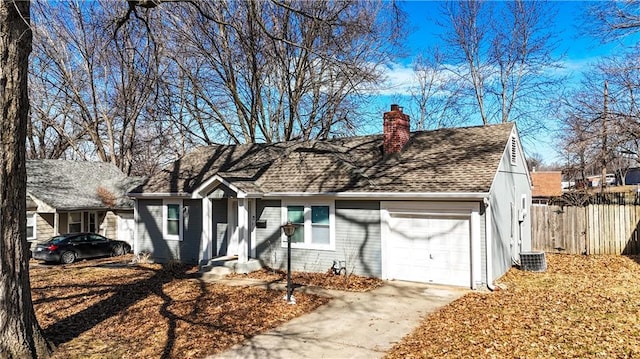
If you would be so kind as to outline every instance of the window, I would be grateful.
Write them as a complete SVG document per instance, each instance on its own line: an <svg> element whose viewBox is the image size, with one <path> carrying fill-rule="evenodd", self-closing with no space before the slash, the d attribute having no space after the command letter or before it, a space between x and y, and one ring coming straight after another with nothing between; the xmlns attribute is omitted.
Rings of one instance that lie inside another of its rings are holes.
<svg viewBox="0 0 640 359"><path fill-rule="evenodd" d="M26 224L27 230L27 240L35 240L36 238L36 213L27 213L27 226Z"/></svg>
<svg viewBox="0 0 640 359"><path fill-rule="evenodd" d="M288 214L287 215L287 220L296 226L296 229L293 236L291 238L292 243L304 243L304 206L288 206L287 209Z"/></svg>
<svg viewBox="0 0 640 359"><path fill-rule="evenodd" d="M330 245L330 223L329 206L311 206L311 217L312 235L311 239L312 243L317 244Z"/></svg>
<svg viewBox="0 0 640 359"><path fill-rule="evenodd" d="M87 232L89 232L96 233L98 228L97 227L96 222L97 224L97 213L95 212L88 212L88 221L87 219L88 225Z"/></svg>
<svg viewBox="0 0 640 359"><path fill-rule="evenodd" d="M163 215L164 239L182 240L182 206L180 201L165 201L163 208Z"/></svg>
<svg viewBox="0 0 640 359"><path fill-rule="evenodd" d="M296 230L291 238L292 248L299 248L335 250L334 233L334 207L332 203L308 203L304 204L296 203L283 206L283 218L296 225ZM286 237L283 233L282 238L282 245L286 247Z"/></svg>
<svg viewBox="0 0 640 359"><path fill-rule="evenodd" d="M68 213L68 233L75 233L82 232L82 212L72 212Z"/></svg>

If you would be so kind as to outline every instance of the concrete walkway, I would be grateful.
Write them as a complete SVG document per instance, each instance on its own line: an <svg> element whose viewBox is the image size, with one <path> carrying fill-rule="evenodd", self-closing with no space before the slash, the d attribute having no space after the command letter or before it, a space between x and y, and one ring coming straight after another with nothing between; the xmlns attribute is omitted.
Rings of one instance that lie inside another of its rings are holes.
<svg viewBox="0 0 640 359"><path fill-rule="evenodd" d="M343 292L304 287L295 289L329 296L333 298L329 303L306 315L296 318L269 332L253 337L223 353L209 358L379 358L397 342L414 329L425 315L434 311L467 293L464 289L442 286L392 281L373 291L364 293ZM227 283L239 285L242 283Z"/></svg>

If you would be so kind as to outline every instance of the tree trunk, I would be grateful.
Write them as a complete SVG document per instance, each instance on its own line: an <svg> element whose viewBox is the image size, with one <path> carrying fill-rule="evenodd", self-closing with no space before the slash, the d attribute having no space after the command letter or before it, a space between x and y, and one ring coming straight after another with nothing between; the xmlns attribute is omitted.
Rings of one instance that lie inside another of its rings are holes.
<svg viewBox="0 0 640 359"><path fill-rule="evenodd" d="M26 132L29 107L27 87L28 69L28 57L31 50L31 31L29 21L30 2L3 0L0 4L0 108L1 112L0 123L1 150L0 155L0 358L42 358L50 356L51 348L44 337L35 317L32 302L29 275L26 235L26 171L25 167L26 145Z"/></svg>

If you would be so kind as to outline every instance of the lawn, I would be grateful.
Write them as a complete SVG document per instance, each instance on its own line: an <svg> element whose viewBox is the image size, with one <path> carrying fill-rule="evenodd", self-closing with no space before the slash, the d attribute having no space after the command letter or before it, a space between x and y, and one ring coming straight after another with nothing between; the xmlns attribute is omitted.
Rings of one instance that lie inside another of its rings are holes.
<svg viewBox="0 0 640 359"><path fill-rule="evenodd" d="M203 282L196 277L194 268L169 269L150 264L130 265L131 257L86 261L68 265L32 265L30 271L34 306L37 318L46 335L58 347L53 358L198 358L223 351L247 338L275 327L293 318L312 311L330 299L296 292L296 305L289 305L283 298L284 292L251 287L231 287L219 284Z"/></svg>
<svg viewBox="0 0 640 359"><path fill-rule="evenodd" d="M640 257L547 255L548 270L544 273L526 272L512 268L499 282L504 289L490 293L474 292L467 295L425 318L420 326L387 353L387 358L458 358L462 357L503 358L623 358L640 357Z"/></svg>

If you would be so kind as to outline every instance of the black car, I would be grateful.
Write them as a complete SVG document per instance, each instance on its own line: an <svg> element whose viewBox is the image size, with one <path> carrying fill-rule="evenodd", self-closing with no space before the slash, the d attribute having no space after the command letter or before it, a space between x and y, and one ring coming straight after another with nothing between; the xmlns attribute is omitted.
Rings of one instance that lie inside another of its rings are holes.
<svg viewBox="0 0 640 359"><path fill-rule="evenodd" d="M72 263L77 259L111 256L118 256L127 253L131 250L129 244L123 241L113 240L94 233L72 233L55 236L46 242L37 244L33 250L32 257L37 260L45 261L49 262Z"/></svg>

